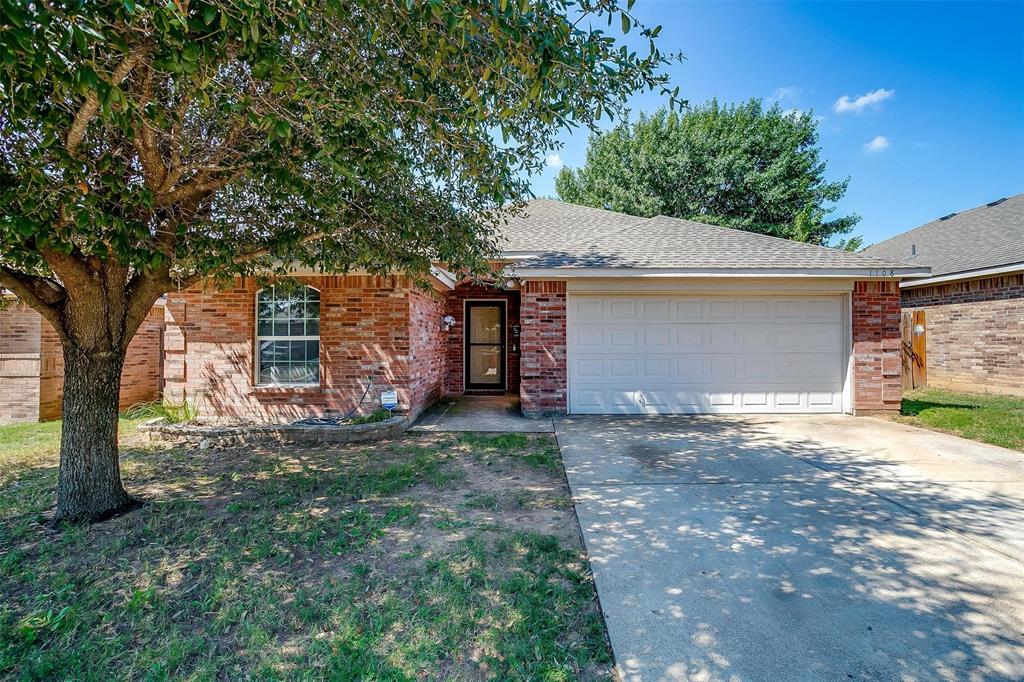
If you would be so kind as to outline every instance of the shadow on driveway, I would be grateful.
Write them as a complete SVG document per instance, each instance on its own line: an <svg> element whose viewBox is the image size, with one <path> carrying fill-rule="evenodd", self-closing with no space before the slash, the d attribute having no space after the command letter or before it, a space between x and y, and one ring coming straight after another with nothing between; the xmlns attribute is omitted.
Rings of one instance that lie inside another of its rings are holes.
<svg viewBox="0 0 1024 682"><path fill-rule="evenodd" d="M772 417L570 418L556 422L556 429L620 672L625 680L954 679L1024 679L1024 455L885 421L837 416Z"/></svg>

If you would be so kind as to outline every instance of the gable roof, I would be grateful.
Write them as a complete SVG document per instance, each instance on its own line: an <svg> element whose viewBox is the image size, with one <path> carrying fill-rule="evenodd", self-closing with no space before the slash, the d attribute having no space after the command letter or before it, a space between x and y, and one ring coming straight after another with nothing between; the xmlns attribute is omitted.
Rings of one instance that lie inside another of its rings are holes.
<svg viewBox="0 0 1024 682"><path fill-rule="evenodd" d="M927 272L873 256L843 251L745 231L663 216L644 218L545 199L536 199L527 204L524 216L511 219L502 231L506 241L505 253L513 258L519 253L524 257L516 263L516 271L522 274L534 270L622 269L664 270L694 272L766 271L823 274L829 271L900 270L892 276Z"/></svg>
<svg viewBox="0 0 1024 682"><path fill-rule="evenodd" d="M921 265L931 267L933 277L996 267L1024 262L1024 193L938 219L867 248L863 253L909 265Z"/></svg>
<svg viewBox="0 0 1024 682"><path fill-rule="evenodd" d="M510 217L507 225L503 227L502 234L505 239L504 247L505 253L542 253L552 247L561 250L573 244L589 241L643 221L646 219L621 213L547 199L533 199L527 203L524 215Z"/></svg>

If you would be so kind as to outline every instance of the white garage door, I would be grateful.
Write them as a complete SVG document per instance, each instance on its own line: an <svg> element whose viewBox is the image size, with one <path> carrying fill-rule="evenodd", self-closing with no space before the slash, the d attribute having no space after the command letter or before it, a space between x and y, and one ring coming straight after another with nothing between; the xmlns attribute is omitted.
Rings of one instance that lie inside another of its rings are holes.
<svg viewBox="0 0 1024 682"><path fill-rule="evenodd" d="M574 414L765 413L841 412L845 358L842 296L606 296L570 294L568 301L569 410Z"/></svg>

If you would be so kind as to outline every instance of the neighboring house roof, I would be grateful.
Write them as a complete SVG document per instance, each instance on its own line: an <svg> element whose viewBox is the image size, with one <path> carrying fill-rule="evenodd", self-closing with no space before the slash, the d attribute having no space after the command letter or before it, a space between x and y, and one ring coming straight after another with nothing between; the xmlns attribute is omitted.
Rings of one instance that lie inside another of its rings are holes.
<svg viewBox="0 0 1024 682"><path fill-rule="evenodd" d="M647 219L545 199L536 199L527 204L524 217L512 218L502 232L506 242L505 253L512 257L521 255L515 266L516 272L525 275L537 270L615 269L703 272L765 271L822 274L833 271L895 270L893 276L928 272L881 258L798 242L740 230L662 216Z"/></svg>
<svg viewBox="0 0 1024 682"><path fill-rule="evenodd" d="M1024 193L940 218L865 249L864 253L909 265L921 265L931 267L931 278L956 278L950 276L980 270L986 270L1024 263ZM924 284L923 279L914 284Z"/></svg>

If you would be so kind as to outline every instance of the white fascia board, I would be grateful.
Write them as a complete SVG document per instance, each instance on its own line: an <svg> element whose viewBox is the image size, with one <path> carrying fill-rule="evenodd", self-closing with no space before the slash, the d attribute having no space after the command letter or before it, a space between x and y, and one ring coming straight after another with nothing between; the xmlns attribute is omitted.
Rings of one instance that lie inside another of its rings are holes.
<svg viewBox="0 0 1024 682"><path fill-rule="evenodd" d="M637 268L518 268L510 267L507 273L524 280L537 279L552 280L586 278L771 278L777 277L819 279L825 278L856 279L898 279L909 276L928 274L929 268L851 268L817 269L784 268L774 269L699 269Z"/></svg>
<svg viewBox="0 0 1024 682"><path fill-rule="evenodd" d="M449 290L453 290L455 287L457 282L454 274L442 268L435 266L431 266L430 273L434 278L436 280Z"/></svg>
<svg viewBox="0 0 1024 682"><path fill-rule="evenodd" d="M841 294L853 291L855 278L800 278L796 277L754 278L688 278L582 278L566 280L567 293L574 295L625 295L670 293L675 294L801 294Z"/></svg>
<svg viewBox="0 0 1024 682"><path fill-rule="evenodd" d="M979 278L1024 272L1024 262L1007 265L973 270L905 281L900 284L901 288L912 288Z"/></svg>
<svg viewBox="0 0 1024 682"><path fill-rule="evenodd" d="M517 262L537 257L543 254L542 252L534 251L508 251L502 253L499 259L503 261Z"/></svg>

